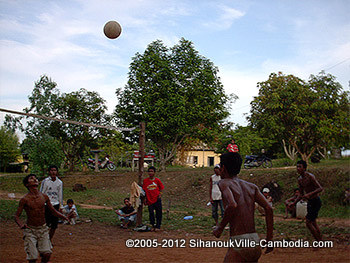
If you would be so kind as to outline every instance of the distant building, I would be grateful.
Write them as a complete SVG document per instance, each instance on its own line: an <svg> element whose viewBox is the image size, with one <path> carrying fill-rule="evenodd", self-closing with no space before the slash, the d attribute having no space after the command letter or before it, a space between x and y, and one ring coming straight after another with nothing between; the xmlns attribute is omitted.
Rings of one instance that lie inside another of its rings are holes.
<svg viewBox="0 0 350 263"><path fill-rule="evenodd" d="M215 153L214 149L210 148L207 145L199 146L198 145L191 148L192 149L182 150L178 151L177 157L174 162L176 164L194 167L214 167L215 165L220 163L220 154Z"/></svg>

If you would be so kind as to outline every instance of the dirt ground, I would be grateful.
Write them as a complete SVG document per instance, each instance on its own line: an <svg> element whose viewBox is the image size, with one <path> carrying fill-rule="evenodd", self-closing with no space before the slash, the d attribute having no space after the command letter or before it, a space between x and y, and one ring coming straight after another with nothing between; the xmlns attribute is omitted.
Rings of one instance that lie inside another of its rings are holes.
<svg viewBox="0 0 350 263"><path fill-rule="evenodd" d="M168 262L222 262L227 250L226 248L190 248L190 239L215 240L215 237L204 236L178 231L142 232L143 233L122 229L117 226L111 226L92 222L78 224L74 226L66 225L60 225L53 240L54 247L51 262ZM334 248L325 248L314 251L312 248L277 248L271 253L262 256L259 262L350 262L350 250L349 246L342 244L335 244ZM25 253L23 247L22 232L18 228L14 222L1 222L0 233L0 262L25 262ZM161 242L164 239L186 239L185 248L127 248L125 242L129 239L144 239L151 240L156 239Z"/></svg>
<svg viewBox="0 0 350 263"><path fill-rule="evenodd" d="M218 240L209 234L207 235L193 234L182 231L173 231L163 230L159 232L147 232L143 233L122 229L115 225L107 225L95 222L78 224L74 226L60 224L53 240L54 247L51 262L163 262L169 263L176 262L222 262L228 248L190 248L190 240ZM334 237L334 247L315 250L311 248L277 248L271 253L262 255L259 262L350 262L350 249L348 237L348 233L340 233L341 237ZM21 231L13 221L6 222L0 222L0 262L26 262ZM173 185L167 190L166 195L186 198L187 189L191 189L199 200L207 200L207 182L196 175L194 170L192 177L186 174L170 173L160 176L166 185ZM96 176L92 177L85 175L66 176L64 180L65 186L70 188L76 183L81 183L88 188L106 189L115 190L117 187L119 192L128 193L130 184L138 179L136 174L128 174L121 176ZM152 248L129 248L125 246L128 239L143 239L148 241L156 239L160 242L164 239L178 240L186 239L185 248L166 248L162 247ZM347 229L350 224L350 220L319 218L320 224L326 226L337 226ZM16 194L14 199L8 192L0 191L0 199L13 199L18 200L21 196ZM100 206L89 204L79 204L83 207L88 206L96 209ZM228 240L228 234L224 233L222 240ZM282 217L275 216L275 221L282 220Z"/></svg>

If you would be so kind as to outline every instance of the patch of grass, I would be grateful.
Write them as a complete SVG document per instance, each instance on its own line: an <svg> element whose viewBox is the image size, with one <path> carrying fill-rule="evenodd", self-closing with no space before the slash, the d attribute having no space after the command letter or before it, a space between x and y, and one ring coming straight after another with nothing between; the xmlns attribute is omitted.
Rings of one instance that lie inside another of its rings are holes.
<svg viewBox="0 0 350 263"><path fill-rule="evenodd" d="M16 212L18 207L18 203L20 202L13 200L0 200L0 220L12 220L14 219L14 215ZM26 218L26 214L24 210L20 218L24 220Z"/></svg>
<svg viewBox="0 0 350 263"><path fill-rule="evenodd" d="M319 212L319 217L338 218L350 219L350 207L348 206L333 205L329 204L330 205L326 205L322 206Z"/></svg>
<svg viewBox="0 0 350 263"><path fill-rule="evenodd" d="M166 229L172 230L176 230L180 229L188 232L197 233L210 233L211 229L214 224L214 220L210 216L200 215L193 215L193 219L187 220L184 219L185 216L190 215L189 213L172 213L169 219L163 219L162 224ZM146 221L149 221L147 216Z"/></svg>
<svg viewBox="0 0 350 263"><path fill-rule="evenodd" d="M78 205L77 204L77 208L79 215L80 218L88 218L93 221L96 221L112 225L112 224L116 224L117 215L116 215L114 211L110 210L102 209L88 209L82 208Z"/></svg>
<svg viewBox="0 0 350 263"><path fill-rule="evenodd" d="M63 195L66 200L64 200L64 202L68 199L73 199L75 203L93 204L94 205L107 206L118 207L122 205L123 204L123 200L125 197L125 195L119 192L99 189L87 189L86 191L76 192L75 192L70 189L64 188Z"/></svg>
<svg viewBox="0 0 350 263"><path fill-rule="evenodd" d="M291 159L287 158L281 158L277 159L273 159L272 162L273 167L280 167L295 166L296 162L293 162Z"/></svg>
<svg viewBox="0 0 350 263"><path fill-rule="evenodd" d="M23 179L25 176L25 174L6 174L8 175L1 176L0 179L0 190L17 193L26 193L27 191L26 187L23 184Z"/></svg>
<svg viewBox="0 0 350 263"><path fill-rule="evenodd" d="M161 172L157 174L161 179L165 187L163 199L163 219L162 224L164 229L175 230L183 230L193 233L210 234L215 221L211 218L211 208L206 206L208 199L209 176L213 173L212 168L191 168L171 167L165 172ZM95 175L88 174L70 175L60 177L64 182L64 199L72 198L76 204L80 203L118 208L122 207L124 197L128 196L129 186L133 180L137 180L137 173L127 173L121 176L104 176L100 173ZM324 188L321 198L323 204L319 214L320 217L341 218L350 218L350 207L340 206L340 201L343 196L343 190L349 186L349 158L338 160L322 160L317 164L310 164L309 171L314 174ZM284 215L285 210L284 201L292 195L293 190L297 185L297 175L295 167L287 169L242 169L239 177L261 187L267 183L274 181L278 183L282 189L283 193L282 199L274 204L274 214ZM275 238L290 238L301 237L312 238L303 221L275 221ZM117 216L113 210L86 209L77 205L80 217L108 224L116 224ZM17 193L26 193L27 191L22 182L24 174L8 174L0 177L0 190ZM1 200L0 220L12 219L18 205L18 201ZM346 230L330 225L321 229L327 236L342 235ZM259 233L266 233L265 218L256 216L256 228ZM76 183L81 183L89 189L83 192L72 192L72 186ZM147 206L143 211L143 222L149 224ZM166 214L169 203L171 199L170 215L168 220ZM193 220L183 220L186 215L193 215Z"/></svg>

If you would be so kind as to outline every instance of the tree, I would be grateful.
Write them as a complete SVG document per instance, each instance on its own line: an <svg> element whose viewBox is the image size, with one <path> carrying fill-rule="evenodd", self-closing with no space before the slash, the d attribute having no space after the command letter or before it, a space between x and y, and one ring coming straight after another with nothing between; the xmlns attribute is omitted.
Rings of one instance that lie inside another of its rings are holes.
<svg viewBox="0 0 350 263"><path fill-rule="evenodd" d="M243 158L245 155L260 154L263 148L265 150L270 149L273 142L266 138L262 138L259 133L250 126L243 126L237 125L232 129L227 127L221 131L218 137L217 143L215 148L217 153L224 153L228 151L227 148L228 144L234 139L239 149L239 152Z"/></svg>
<svg viewBox="0 0 350 263"><path fill-rule="evenodd" d="M29 97L30 107L23 110L28 113L33 113L44 116L97 124L106 124L108 117L105 113L107 108L104 101L97 92L92 92L82 89L74 92L61 94L56 84L48 77L44 75L36 83L31 95ZM88 147L97 147L97 141L95 140L109 132L105 130L97 128L63 123L55 121L33 118L27 118L27 125L23 130L28 138L39 138L48 136L54 138L60 142L59 146L64 153L70 170L73 170L76 163L81 162L81 156ZM18 121L18 117L17 120L11 119L7 119L10 127L14 127L13 123Z"/></svg>
<svg viewBox="0 0 350 263"><path fill-rule="evenodd" d="M349 103L349 92L342 92L342 88L340 84L336 82L334 76L321 72L318 76L311 75L308 84L309 89L314 93L314 102L312 105L312 110L314 111L318 118L320 129L321 139L317 147L318 152L324 157L326 157L326 153L334 148L339 149L343 147L348 149L350 145L349 134L350 134Z"/></svg>
<svg viewBox="0 0 350 263"><path fill-rule="evenodd" d="M127 165L128 163L132 158L134 151L134 150L138 150L139 148L137 144L132 144L125 142L125 140L120 132L116 131L111 131L110 133L98 139L98 148L103 150L105 154L109 155L111 160L115 160L115 164L119 166L119 160L121 165Z"/></svg>
<svg viewBox="0 0 350 263"><path fill-rule="evenodd" d="M165 170L165 165L175 156L178 148L187 137L199 138L204 141L209 139L219 127L221 122L229 115L228 104L233 98L225 94L223 87L218 76L218 68L211 62L196 51L190 41L181 38L178 44L169 49L159 40L152 42L148 46L143 54L137 53L132 59L127 84L123 90L117 89L118 103L115 110L115 114L121 124L128 127L135 127L143 120L146 124L146 138L152 141L157 147L161 168Z"/></svg>
<svg viewBox="0 0 350 263"><path fill-rule="evenodd" d="M26 138L21 145L22 151L27 153L30 161L29 164L32 173L40 174L44 176L47 170L50 165L57 165L59 168L64 161L64 154L61 148L61 142L49 135L45 134L43 135L32 135Z"/></svg>
<svg viewBox="0 0 350 263"><path fill-rule="evenodd" d="M291 151L294 149L298 152L303 160L308 160L317 148L337 142L341 143L339 140L339 136L344 138L345 134L349 134L349 122L348 115L349 105L348 94L342 91L341 85L335 81L335 77L329 74L325 75L322 71L318 76L310 76L310 80L306 82L292 75L283 75L280 71L278 74L272 73L267 81L258 83L259 90L259 94L251 103L251 114L248 119L253 128L259 130L262 135L273 140L277 139L284 142L285 149L287 149L287 144L292 146Z"/></svg>
<svg viewBox="0 0 350 263"><path fill-rule="evenodd" d="M14 162L18 157L21 153L19 147L19 140L17 136L14 132L7 128L3 126L1 126L0 131L0 168L4 170L6 172L7 167L10 162Z"/></svg>

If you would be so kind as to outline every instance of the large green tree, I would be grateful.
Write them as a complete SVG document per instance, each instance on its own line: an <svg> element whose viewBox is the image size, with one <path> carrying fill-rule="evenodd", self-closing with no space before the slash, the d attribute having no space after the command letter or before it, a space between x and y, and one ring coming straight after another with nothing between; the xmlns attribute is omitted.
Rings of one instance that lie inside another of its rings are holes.
<svg viewBox="0 0 350 263"><path fill-rule="evenodd" d="M259 94L251 103L251 114L249 120L252 127L260 131L262 135L273 140L278 140L284 144L286 150L291 146L289 154L294 150L299 153L302 159L307 161L316 150L321 147L328 147L343 144L349 133L349 120L348 116L349 108L349 104L348 93L344 92L340 84L335 81L335 77L329 74L322 72L316 76L311 75L308 82L304 81L299 78L292 75L285 75L280 72L278 74L272 73L267 81L258 83L259 90Z"/></svg>
<svg viewBox="0 0 350 263"><path fill-rule="evenodd" d="M0 169L3 169L6 173L6 169L9 163L15 161L21 153L19 147L19 140L17 136L14 131L11 130L4 126L1 126L0 131Z"/></svg>
<svg viewBox="0 0 350 263"><path fill-rule="evenodd" d="M36 83L31 95L29 97L30 107L23 110L28 113L34 113L43 116L102 125L106 124L108 116L105 112L107 108L104 101L97 92L92 92L82 89L74 92L61 94L56 83L44 74ZM46 138L55 138L60 143L59 145L64 153L68 165L70 170L74 169L75 164L81 161L80 159L87 147L96 147L97 143L96 139L106 134L109 131L93 127L64 123L56 121L37 118L27 117L27 124L23 129L27 137L35 139ZM9 126L14 127L12 126L9 121Z"/></svg>
<svg viewBox="0 0 350 263"><path fill-rule="evenodd" d="M143 54L137 53L131 62L127 85L122 89L117 89L118 102L115 113L121 125L132 127L136 126L142 121L146 122L146 138L155 144L162 169L174 157L178 149L187 137L198 138L205 141L212 137L216 130L220 127L220 123L229 115L228 104L231 100L230 95L225 94L222 84L218 75L218 68L208 59L200 55L195 49L192 42L181 38L178 44L170 48L166 47L160 40L155 41L148 45Z"/></svg>
<svg viewBox="0 0 350 263"><path fill-rule="evenodd" d="M57 165L59 168L64 161L64 154L61 146L61 142L53 137L47 134L35 134L37 135L32 134L25 139L21 145L21 150L28 154L29 160L29 166L32 173L40 174L44 176L46 172L49 165Z"/></svg>

